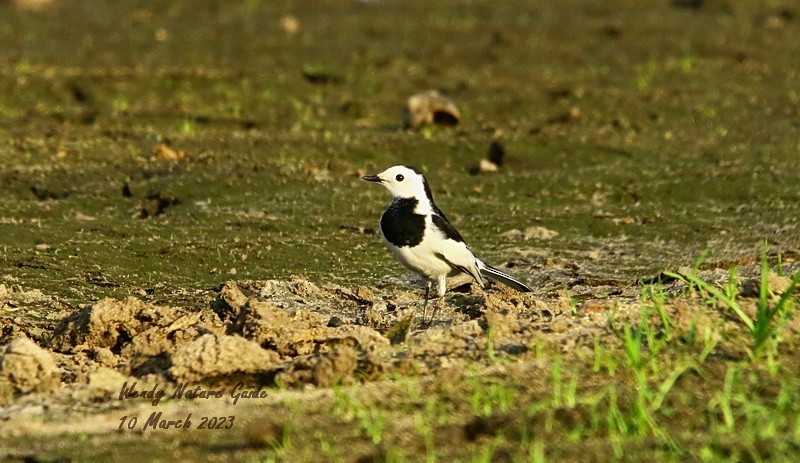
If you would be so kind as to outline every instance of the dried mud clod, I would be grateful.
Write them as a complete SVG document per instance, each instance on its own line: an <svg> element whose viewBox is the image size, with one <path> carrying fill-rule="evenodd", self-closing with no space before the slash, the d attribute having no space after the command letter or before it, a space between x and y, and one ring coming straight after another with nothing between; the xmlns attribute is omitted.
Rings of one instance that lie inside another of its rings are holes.
<svg viewBox="0 0 800 463"><path fill-rule="evenodd" d="M263 349L256 343L237 336L207 334L179 347L172 357L172 364L170 371L172 377L180 381L212 381L217 378L229 378L237 376L251 376L268 374L280 365L280 357L276 352Z"/></svg>
<svg viewBox="0 0 800 463"><path fill-rule="evenodd" d="M567 298L541 299L533 293L521 294L494 284L484 291L473 284L458 286L449 294L437 320L421 325L420 294L415 290L396 290L382 295L367 287L348 288L332 284L319 286L297 276L289 281L229 281L219 288L217 300L202 308L173 307L147 303L132 297L122 300L106 299L74 310L57 324L46 346L57 354L42 351L53 358L40 360L43 371L61 371L61 380L68 384L72 395L90 400L114 398L114 385L131 377L150 382L182 382L224 384L245 383L270 386L278 384L288 387L328 387L338 383L369 381L391 372L423 372L464 361L486 359L488 355L525 355L532 339L556 345L566 351L582 343L591 343L595 333L608 333L605 311L583 310L580 317L572 316ZM12 389L6 380L5 395L31 390L30 386Z"/></svg>
<svg viewBox="0 0 800 463"><path fill-rule="evenodd" d="M526 230L511 229L500 234L500 237L508 240L521 241L528 241L532 240L539 241L544 241L551 240L560 234L557 231L551 230L541 226L534 226L524 229Z"/></svg>
<svg viewBox="0 0 800 463"><path fill-rule="evenodd" d="M56 327L50 346L60 352L71 353L107 348L116 354L137 345L150 353L157 352L161 349L145 348L160 334L172 345L193 339L208 332L222 333L224 327L215 313L207 311L193 311L189 309L158 306L143 302L133 297L129 297L123 300L104 299L92 305L80 309L65 319Z"/></svg>
<svg viewBox="0 0 800 463"><path fill-rule="evenodd" d="M68 353L88 352L107 365L113 365L115 361L121 365L121 369L125 374L162 373L161 369L169 365L168 361L159 362L174 353L179 347L208 333L224 335L224 325L212 310L194 311L182 308L156 306L130 297L124 300L104 299L93 305L78 310L59 323L50 342L50 347L59 352Z"/></svg>
<svg viewBox="0 0 800 463"><path fill-rule="evenodd" d="M283 355L291 356L308 354L315 351L319 342L324 339L331 328L327 327L327 321L315 313L297 309L293 314L283 310L268 302L253 301L247 304L242 330L242 334L245 338L250 339L265 347L272 349Z"/></svg>
<svg viewBox="0 0 800 463"><path fill-rule="evenodd" d="M285 371L278 373L275 379L277 383L287 386L296 386L304 384L313 384L319 387L329 387L352 376L358 365L359 354L354 347L343 345L328 352L301 356L293 360Z"/></svg>
<svg viewBox="0 0 800 463"><path fill-rule="evenodd" d="M434 124L445 126L454 126L458 124L460 120L460 114L454 102L449 98L434 89L411 96L407 101L403 112L403 116L405 127L414 130L419 130L429 125Z"/></svg>
<svg viewBox="0 0 800 463"><path fill-rule="evenodd" d="M228 382L248 380L261 384L272 382L279 374L279 380L288 385L312 384L327 385L353 377L366 377L388 369L388 339L369 327L342 322L329 327L331 317L313 308L325 306L331 311L349 304L355 307L374 296L366 287L352 291L333 285L321 288L301 278L287 282L227 282L220 290L220 298L207 308L193 309L153 305L131 297L120 301L109 298L79 309L59 322L49 342L49 347L64 354L84 357L99 368L112 368L124 375L139 377L154 375L162 380ZM345 361L352 356L353 362Z"/></svg>
<svg viewBox="0 0 800 463"><path fill-rule="evenodd" d="M15 394L37 392L49 392L59 387L61 381L59 371L51 354L29 339L25 338L20 338L0 347L0 406L12 398Z"/></svg>

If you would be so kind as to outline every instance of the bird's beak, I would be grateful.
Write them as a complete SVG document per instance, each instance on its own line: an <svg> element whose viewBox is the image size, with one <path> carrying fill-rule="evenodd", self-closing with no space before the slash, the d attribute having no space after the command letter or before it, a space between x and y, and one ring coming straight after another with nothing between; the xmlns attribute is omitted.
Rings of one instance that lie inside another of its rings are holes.
<svg viewBox="0 0 800 463"><path fill-rule="evenodd" d="M379 183L383 181L378 175L370 175L368 176L363 176L362 179L363 180L371 182L377 182Z"/></svg>

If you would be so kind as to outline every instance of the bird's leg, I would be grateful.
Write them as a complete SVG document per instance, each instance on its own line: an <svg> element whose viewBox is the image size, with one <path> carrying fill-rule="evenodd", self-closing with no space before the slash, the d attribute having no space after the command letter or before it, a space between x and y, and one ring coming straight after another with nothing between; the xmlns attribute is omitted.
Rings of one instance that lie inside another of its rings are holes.
<svg viewBox="0 0 800 463"><path fill-rule="evenodd" d="M439 311L443 305L444 303L444 299L443 297L439 297L436 301L433 312L432 313L431 322L433 322L437 317Z"/></svg>
<svg viewBox="0 0 800 463"><path fill-rule="evenodd" d="M431 322L436 319L439 311L444 303L444 297L446 290L446 276L442 276L438 278L437 283L438 298L432 314Z"/></svg>
<svg viewBox="0 0 800 463"><path fill-rule="evenodd" d="M429 295L432 283L432 282L433 281L429 280L427 281L426 290L423 306L423 316L422 318L423 324L425 323L427 314L427 308Z"/></svg>

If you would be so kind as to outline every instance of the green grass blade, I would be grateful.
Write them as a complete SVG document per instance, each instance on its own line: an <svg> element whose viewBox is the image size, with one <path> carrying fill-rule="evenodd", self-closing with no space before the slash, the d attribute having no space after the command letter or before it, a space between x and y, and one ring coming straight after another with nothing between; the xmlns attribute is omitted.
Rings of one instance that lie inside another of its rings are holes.
<svg viewBox="0 0 800 463"><path fill-rule="evenodd" d="M679 367L662 382L650 405L650 411L655 412L660 408L666 396L680 377L688 370L693 370L697 371L697 367L692 361Z"/></svg>
<svg viewBox="0 0 800 463"><path fill-rule="evenodd" d="M683 281L688 284L692 284L707 292L733 310L740 319L748 328L752 332L754 332L754 327L753 320L746 314L744 312L733 299L729 298L718 289L712 286L695 275L684 275L672 272L664 272L664 274Z"/></svg>
<svg viewBox="0 0 800 463"><path fill-rule="evenodd" d="M797 288L798 284L800 284L800 272L797 272L793 277L789 286L781 295L774 309L776 313L781 313L784 311L784 307L793 296Z"/></svg>

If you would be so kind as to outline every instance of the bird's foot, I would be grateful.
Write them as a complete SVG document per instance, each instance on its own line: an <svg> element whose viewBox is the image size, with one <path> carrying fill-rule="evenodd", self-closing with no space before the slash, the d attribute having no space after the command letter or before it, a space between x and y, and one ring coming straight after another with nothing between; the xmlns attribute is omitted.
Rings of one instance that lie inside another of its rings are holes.
<svg viewBox="0 0 800 463"><path fill-rule="evenodd" d="M444 305L444 298L443 296L438 298L434 304L433 312L432 313L431 318L428 322L428 325L430 325L436 320L438 315L440 311ZM425 317L423 315L423 322L425 321Z"/></svg>

